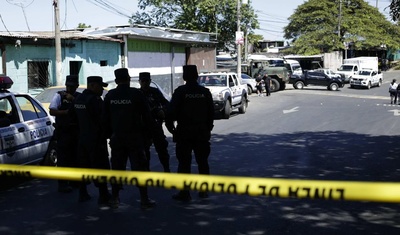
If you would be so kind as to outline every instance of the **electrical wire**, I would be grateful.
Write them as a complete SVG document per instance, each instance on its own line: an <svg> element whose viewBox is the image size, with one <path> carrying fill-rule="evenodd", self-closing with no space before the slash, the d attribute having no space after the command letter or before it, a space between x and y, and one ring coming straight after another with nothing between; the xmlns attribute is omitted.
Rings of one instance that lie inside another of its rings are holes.
<svg viewBox="0 0 400 235"><path fill-rule="evenodd" d="M2 17L0 13L0 20L1 20L3 25L8 33L11 35L12 35L10 31L8 29L4 22Z"/></svg>
<svg viewBox="0 0 400 235"><path fill-rule="evenodd" d="M86 0L89 2L111 13L128 18L132 18L130 17L132 16L123 12L124 11L130 12L129 11L108 1L104 0Z"/></svg>

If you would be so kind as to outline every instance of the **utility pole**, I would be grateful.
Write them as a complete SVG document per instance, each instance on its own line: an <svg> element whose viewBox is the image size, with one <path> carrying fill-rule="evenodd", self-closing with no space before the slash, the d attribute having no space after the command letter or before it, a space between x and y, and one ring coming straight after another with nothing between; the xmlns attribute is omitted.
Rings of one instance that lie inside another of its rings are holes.
<svg viewBox="0 0 400 235"><path fill-rule="evenodd" d="M62 84L61 71L62 64L61 57L61 46L60 27L60 20L59 11L58 0L53 0L54 11L55 19L55 40L56 60L55 67L56 81L56 85L64 85Z"/></svg>
<svg viewBox="0 0 400 235"><path fill-rule="evenodd" d="M338 25L338 36L340 40L340 34L341 24L342 8L342 0L339 0L339 10Z"/></svg>
<svg viewBox="0 0 400 235"><path fill-rule="evenodd" d="M238 78L241 78L241 42L242 41L238 40L238 36L240 37L241 32L240 25L240 10L241 0L237 0L237 31L236 35L237 51L237 74Z"/></svg>

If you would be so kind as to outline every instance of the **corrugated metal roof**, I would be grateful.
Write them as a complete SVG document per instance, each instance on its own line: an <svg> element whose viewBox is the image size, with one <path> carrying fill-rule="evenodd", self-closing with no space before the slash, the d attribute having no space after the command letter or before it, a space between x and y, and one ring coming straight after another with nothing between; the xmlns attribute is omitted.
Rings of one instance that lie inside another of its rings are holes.
<svg viewBox="0 0 400 235"><path fill-rule="evenodd" d="M0 37L19 38L28 38L49 39L54 39L55 35L54 31L32 31L28 32L20 31L0 31ZM77 40L81 39L96 40L112 41L119 42L123 42L122 40L104 36L100 35L91 35L84 33L80 31L61 31L59 36L63 39L73 39Z"/></svg>
<svg viewBox="0 0 400 235"><path fill-rule="evenodd" d="M124 42L116 37L126 35L132 38L136 38L160 40L173 42L207 44L214 44L218 42L210 40L210 35L215 35L214 33L210 33L186 30L140 25L124 25L120 26L112 26L101 28L90 28L70 30L64 30L60 32L60 37L63 39L87 39L111 41ZM55 39L55 35L54 31L32 31L28 32L20 31L0 31L0 37L19 38Z"/></svg>
<svg viewBox="0 0 400 235"><path fill-rule="evenodd" d="M134 26L115 26L100 28L86 28L83 32L89 35L100 35L104 36L115 37L121 35L126 35L133 38L149 38L168 41L190 43L202 43L213 44L217 42L210 40L210 35L215 35L212 33L198 32L194 31L182 30L166 28L148 26L136 25Z"/></svg>

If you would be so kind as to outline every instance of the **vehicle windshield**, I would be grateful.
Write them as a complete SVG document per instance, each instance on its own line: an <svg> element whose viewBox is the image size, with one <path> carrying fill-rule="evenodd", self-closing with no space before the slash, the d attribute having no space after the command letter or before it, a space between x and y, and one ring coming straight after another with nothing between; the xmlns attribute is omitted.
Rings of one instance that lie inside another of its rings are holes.
<svg viewBox="0 0 400 235"><path fill-rule="evenodd" d="M199 76L198 81L199 84L205 86L227 86L227 76L225 75L206 75L202 76Z"/></svg>
<svg viewBox="0 0 400 235"><path fill-rule="evenodd" d="M353 67L352 65L344 65L340 67L339 70L340 71L352 71Z"/></svg>
<svg viewBox="0 0 400 235"><path fill-rule="evenodd" d="M370 75L371 71L367 71L363 70L365 71L361 71L360 70L359 75Z"/></svg>

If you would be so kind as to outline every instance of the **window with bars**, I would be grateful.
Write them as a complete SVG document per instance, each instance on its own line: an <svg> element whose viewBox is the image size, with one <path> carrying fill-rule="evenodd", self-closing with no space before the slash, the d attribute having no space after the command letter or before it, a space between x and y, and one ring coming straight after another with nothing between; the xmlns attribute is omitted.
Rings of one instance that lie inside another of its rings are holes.
<svg viewBox="0 0 400 235"><path fill-rule="evenodd" d="M28 61L28 89L45 88L49 86L49 61Z"/></svg>

